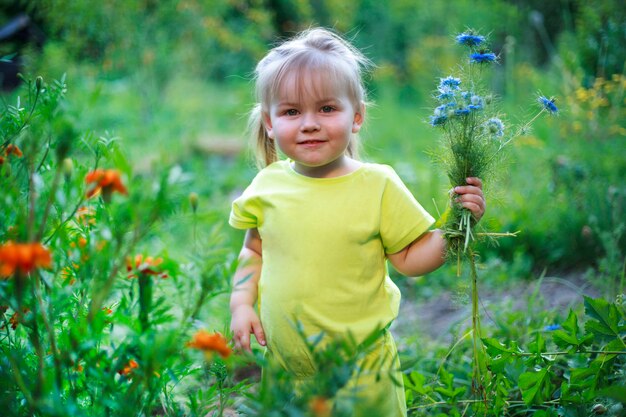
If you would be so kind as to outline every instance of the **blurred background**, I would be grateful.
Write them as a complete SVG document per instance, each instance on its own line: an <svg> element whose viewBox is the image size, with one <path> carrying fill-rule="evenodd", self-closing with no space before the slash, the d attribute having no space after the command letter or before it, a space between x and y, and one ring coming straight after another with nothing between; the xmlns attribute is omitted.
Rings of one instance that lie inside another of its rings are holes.
<svg viewBox="0 0 626 417"><path fill-rule="evenodd" d="M498 175L485 179L490 208L483 224L491 231L520 231L519 237L502 239L481 249L483 265L493 283L536 277L542 270L605 283L607 292L623 291L626 211L626 131L625 96L626 24L624 4L618 0L457 0L445 1L419 0L111 0L107 1L69 0L0 1L1 84L5 99L20 94L18 72L51 80L67 76L68 89L67 111L76 129L119 140L135 175L149 175L174 166L185 177L187 190L199 193L205 215L199 227L221 235L225 246L235 255L243 237L226 226L230 203L255 174L244 134L247 113L253 103L250 75L256 63L275 42L301 29L322 24L348 36L377 66L366 80L372 104L363 136L364 159L393 165L420 201L434 216L446 203L448 182L429 154L437 151L439 132L426 123L435 103L431 95L439 79L455 72L463 55L453 36L471 27L486 35L500 60L488 81L501 103L504 122L511 126L528 119L537 111L537 95L555 96L560 116L541 118L530 131L514 143ZM156 245L176 255L193 227L180 215L164 226ZM427 288L448 283L450 279L430 280ZM415 291L427 291L414 281Z"/></svg>

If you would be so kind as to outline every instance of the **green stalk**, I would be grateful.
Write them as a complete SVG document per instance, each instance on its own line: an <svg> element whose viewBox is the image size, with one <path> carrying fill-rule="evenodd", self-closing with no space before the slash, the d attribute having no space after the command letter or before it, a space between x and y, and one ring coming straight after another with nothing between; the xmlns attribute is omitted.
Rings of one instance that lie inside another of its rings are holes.
<svg viewBox="0 0 626 417"><path fill-rule="evenodd" d="M149 316L152 305L153 281L151 276L145 273L139 273L138 279L139 287L139 300L140 304L139 319L142 332L145 332L149 327Z"/></svg>
<svg viewBox="0 0 626 417"><path fill-rule="evenodd" d="M473 358L473 389L486 400L486 394L483 383L483 375L486 370L485 363L485 353L482 347L478 297L477 278L477 274L475 262L475 254L470 247L468 255L468 261L470 268L470 274L472 282L472 316Z"/></svg>
<svg viewBox="0 0 626 417"><path fill-rule="evenodd" d="M60 393L62 389L62 372L61 361L57 347L55 331L48 318L44 304L41 289L41 280L39 276L34 278L35 283L34 288L35 295L38 302L42 319L49 337L50 347L52 354L55 371L55 380L57 387L57 389Z"/></svg>
<svg viewBox="0 0 626 417"><path fill-rule="evenodd" d="M44 369L44 358L45 352L41 342L41 338L39 332L39 327L37 319L38 317L38 313L36 309L37 305L33 303L32 316L32 327L29 332L29 338L32 345L35 350L37 358L37 377L34 391L33 392L35 403L39 403L42 395L45 384ZM32 287L33 295L36 297L34 286Z"/></svg>
<svg viewBox="0 0 626 417"><path fill-rule="evenodd" d="M55 199L56 190L57 190L61 174L61 167L58 163L57 166L47 202L44 211L43 217L37 234L35 240L39 242L42 238L45 230L45 226L53 203Z"/></svg>

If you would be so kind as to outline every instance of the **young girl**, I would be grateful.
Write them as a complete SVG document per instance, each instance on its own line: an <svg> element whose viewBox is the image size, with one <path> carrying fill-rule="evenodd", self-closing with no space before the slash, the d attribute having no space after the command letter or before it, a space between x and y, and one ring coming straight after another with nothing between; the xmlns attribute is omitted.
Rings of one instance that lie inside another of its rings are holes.
<svg viewBox="0 0 626 417"><path fill-rule="evenodd" d="M250 350L251 332L273 359L298 378L314 377L316 366L294 324L299 323L308 336L322 332L329 337L351 333L358 343L377 329L385 329L398 314L400 293L387 274L386 259L400 272L409 276L423 275L441 266L445 255L445 242L439 230L428 231L434 220L414 198L390 166L360 162L356 157L356 135L364 123L366 97L360 73L369 65L367 59L344 39L326 29L311 29L272 49L256 66L256 91L258 103L251 114L251 126L256 137L261 170L241 196L233 202L229 223L237 229L247 229L230 303L234 341L236 348ZM384 417L406 416L404 390L389 378L359 377L350 384L362 398L359 407L366 411L373 403L382 408ZM477 221L485 211L481 180L468 177L467 184L456 187L457 202L471 211ZM385 330L376 355L394 358L387 365L390 371L399 370L394 341ZM279 160L278 151L287 157Z"/></svg>

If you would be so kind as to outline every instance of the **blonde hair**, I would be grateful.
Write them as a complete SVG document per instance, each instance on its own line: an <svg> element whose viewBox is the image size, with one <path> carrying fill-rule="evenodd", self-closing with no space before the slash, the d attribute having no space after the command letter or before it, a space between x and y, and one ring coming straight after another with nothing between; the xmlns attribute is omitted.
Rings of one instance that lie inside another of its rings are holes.
<svg viewBox="0 0 626 417"><path fill-rule="evenodd" d="M304 71L309 72L303 77L295 77L296 90L302 92L305 82L301 80L322 70L324 82L330 82L335 87L340 87L346 91L355 109L359 109L367 100L361 74L372 65L366 57L345 39L325 28L314 28L303 31L291 39L273 48L257 65L254 73L256 102L250 114L248 129L255 145L255 153L257 165L260 169L278 160L278 153L273 139L269 138L263 122L263 113L268 112L270 104L279 92L284 81L294 72L300 73ZM358 158L357 144L353 137L347 150L348 156Z"/></svg>

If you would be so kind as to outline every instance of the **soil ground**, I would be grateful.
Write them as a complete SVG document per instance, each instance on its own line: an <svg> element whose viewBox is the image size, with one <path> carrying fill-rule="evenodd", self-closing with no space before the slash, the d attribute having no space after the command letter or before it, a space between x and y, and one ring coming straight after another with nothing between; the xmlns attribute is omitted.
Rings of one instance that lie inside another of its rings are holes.
<svg viewBox="0 0 626 417"><path fill-rule="evenodd" d="M567 275L563 277L547 276L540 280L517 282L506 288L479 290L481 305L480 311L482 323L487 326L500 309L527 311L534 308L544 310L559 311L566 315L570 307L574 307L583 303L583 294L594 298L600 296L597 286L585 279L582 273ZM459 296L451 289L427 300L411 300L403 297L399 315L391 329L400 346L404 338L417 332L437 341L449 342L452 338L451 328L458 328L460 332L471 326L471 302L459 302Z"/></svg>

